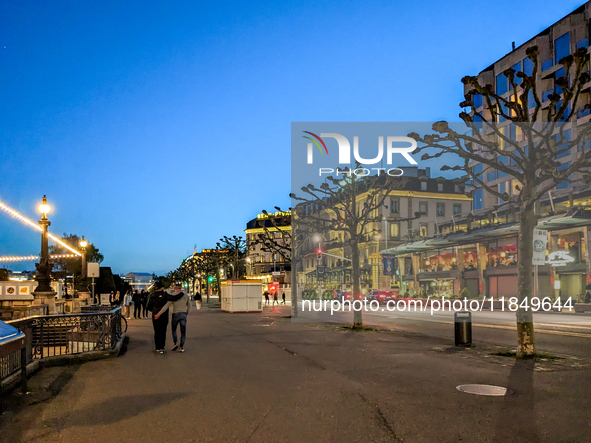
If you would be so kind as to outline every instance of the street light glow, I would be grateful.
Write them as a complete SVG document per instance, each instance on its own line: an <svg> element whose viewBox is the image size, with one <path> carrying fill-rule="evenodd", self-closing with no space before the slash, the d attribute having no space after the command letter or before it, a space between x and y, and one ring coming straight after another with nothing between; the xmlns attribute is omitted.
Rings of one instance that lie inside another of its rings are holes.
<svg viewBox="0 0 591 443"><path fill-rule="evenodd" d="M42 232L42 228L36 223L25 217L2 202L0 200L0 208L25 224L30 226L37 230L37 231ZM49 238L56 243L67 249L71 252L79 256L82 254L76 250L65 243L50 233L48 233L48 238Z"/></svg>

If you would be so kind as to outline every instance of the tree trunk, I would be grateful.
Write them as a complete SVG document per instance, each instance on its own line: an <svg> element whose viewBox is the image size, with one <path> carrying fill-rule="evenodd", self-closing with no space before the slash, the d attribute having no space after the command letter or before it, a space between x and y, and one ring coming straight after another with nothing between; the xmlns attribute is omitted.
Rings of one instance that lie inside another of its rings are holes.
<svg viewBox="0 0 591 443"><path fill-rule="evenodd" d="M533 295L533 267L532 263L533 253L533 233L537 223L537 217L532 206L527 206L523 203L519 216L520 227L518 241L518 299L519 307L516 313L518 341L517 353L519 357L530 356L536 353L534 333L533 316L531 308L531 299ZM520 307L523 301L525 301L524 308Z"/></svg>
<svg viewBox="0 0 591 443"><path fill-rule="evenodd" d="M358 241L355 237L351 239L352 257L352 273L353 285L352 302L358 299L360 292L360 265L359 252ZM354 310L353 328L363 327L362 310Z"/></svg>

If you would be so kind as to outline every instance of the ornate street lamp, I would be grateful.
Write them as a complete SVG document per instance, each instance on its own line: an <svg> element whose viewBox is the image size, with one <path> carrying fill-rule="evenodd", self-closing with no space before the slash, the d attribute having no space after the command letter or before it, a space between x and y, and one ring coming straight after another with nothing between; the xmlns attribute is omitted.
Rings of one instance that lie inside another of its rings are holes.
<svg viewBox="0 0 591 443"><path fill-rule="evenodd" d="M83 236L79 243L79 245L82 251L81 257L82 261L82 265L81 278L83 280L85 280L87 276L86 263L86 248L88 244L88 243Z"/></svg>
<svg viewBox="0 0 591 443"><path fill-rule="evenodd" d="M50 276L53 265L49 262L48 243L48 237L47 233L49 225L51 224L46 215L50 212L51 208L47 203L46 197L44 194L42 203L40 204L38 208L42 215L42 217L39 223L42 228L41 243L41 255L39 263L35 264L38 272L37 279L38 285L34 292L37 293L54 293L50 284L51 280L51 276Z"/></svg>

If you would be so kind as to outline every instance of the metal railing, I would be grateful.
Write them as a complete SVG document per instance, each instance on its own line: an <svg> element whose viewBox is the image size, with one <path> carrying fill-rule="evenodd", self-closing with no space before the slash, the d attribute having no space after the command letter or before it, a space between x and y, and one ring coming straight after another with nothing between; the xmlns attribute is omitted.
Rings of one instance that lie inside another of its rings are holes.
<svg viewBox="0 0 591 443"><path fill-rule="evenodd" d="M6 322L25 334L25 340L27 363L36 360L41 360L51 357L78 354L93 351L102 351L114 349L122 335L121 307L108 311L70 314L39 316L34 316L8 322Z"/></svg>

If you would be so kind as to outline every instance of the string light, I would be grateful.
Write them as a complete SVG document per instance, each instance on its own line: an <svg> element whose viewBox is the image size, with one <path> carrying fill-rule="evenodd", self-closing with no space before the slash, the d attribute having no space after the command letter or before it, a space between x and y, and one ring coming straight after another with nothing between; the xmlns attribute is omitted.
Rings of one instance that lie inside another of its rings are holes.
<svg viewBox="0 0 591 443"><path fill-rule="evenodd" d="M9 207L0 201L0 208L14 217L26 224L41 232L42 232L42 228L36 223L25 217L19 213ZM48 237L56 243L72 252L77 256L81 256L81 253L65 243L61 240L50 233L48 233Z"/></svg>
<svg viewBox="0 0 591 443"><path fill-rule="evenodd" d="M17 261L31 261L38 260L39 256L32 255L30 256L8 256L0 257L0 262ZM78 256L75 254L59 254L57 255L50 255L50 259L72 258L76 258Z"/></svg>

